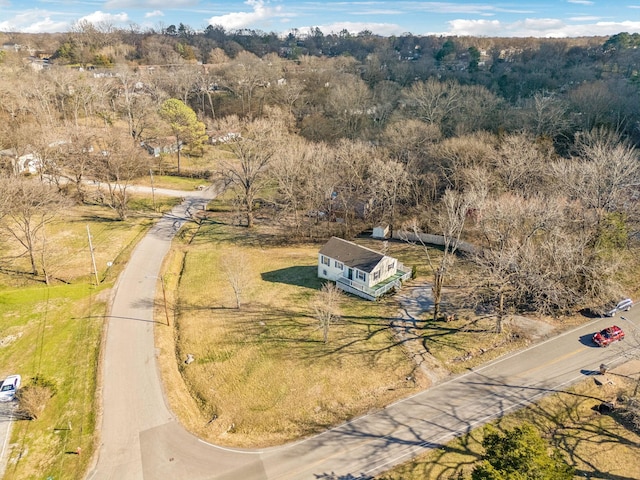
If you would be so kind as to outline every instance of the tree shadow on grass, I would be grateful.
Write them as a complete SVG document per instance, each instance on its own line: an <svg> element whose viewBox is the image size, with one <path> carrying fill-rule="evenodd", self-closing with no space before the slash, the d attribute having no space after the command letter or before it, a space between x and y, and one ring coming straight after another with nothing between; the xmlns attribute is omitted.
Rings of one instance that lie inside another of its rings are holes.
<svg viewBox="0 0 640 480"><path fill-rule="evenodd" d="M274 283L281 283L309 288L312 289L319 289L322 284L321 280L317 277L317 266L294 266L263 273L261 274L262 280Z"/></svg>

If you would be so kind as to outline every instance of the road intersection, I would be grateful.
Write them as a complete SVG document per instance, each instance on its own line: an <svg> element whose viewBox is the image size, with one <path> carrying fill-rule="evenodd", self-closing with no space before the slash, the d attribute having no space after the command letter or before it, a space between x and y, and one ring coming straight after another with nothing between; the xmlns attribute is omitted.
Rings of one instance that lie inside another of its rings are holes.
<svg viewBox="0 0 640 480"><path fill-rule="evenodd" d="M184 202L161 220L138 245L118 282L110 313L102 369L102 411L101 440L96 462L88 476L88 480L178 480L367 479L491 420L597 373L599 366L604 363L612 367L638 357L640 345L634 336L605 348L595 348L590 341L592 333L611 324L613 319L595 319L578 327L439 384L427 390L315 436L286 445L259 450L241 450L214 446L200 440L185 430L167 406L156 361L153 309L161 264L177 228L189 219L189 212L202 208L215 193L207 191L185 194ZM640 322L640 310L632 311L615 321L623 328L636 329Z"/></svg>

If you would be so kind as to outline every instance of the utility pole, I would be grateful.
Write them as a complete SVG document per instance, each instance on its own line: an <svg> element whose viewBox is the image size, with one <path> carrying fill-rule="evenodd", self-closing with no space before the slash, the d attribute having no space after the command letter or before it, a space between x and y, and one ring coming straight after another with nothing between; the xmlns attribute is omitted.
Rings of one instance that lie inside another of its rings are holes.
<svg viewBox="0 0 640 480"><path fill-rule="evenodd" d="M89 226L87 223L87 232L90 250L91 256L92 261L93 271L95 278L96 286L100 285L99 284L97 269L95 259L94 252L92 244L92 240L90 232Z"/></svg>
<svg viewBox="0 0 640 480"><path fill-rule="evenodd" d="M165 285L165 281L164 276L159 277L161 280L163 296L165 314L166 318L166 325L170 327L170 321L168 312L167 301Z"/></svg>
<svg viewBox="0 0 640 480"><path fill-rule="evenodd" d="M149 170L151 182L152 198L154 212L158 211L157 210L156 207L155 197L154 182L153 173L152 169Z"/></svg>

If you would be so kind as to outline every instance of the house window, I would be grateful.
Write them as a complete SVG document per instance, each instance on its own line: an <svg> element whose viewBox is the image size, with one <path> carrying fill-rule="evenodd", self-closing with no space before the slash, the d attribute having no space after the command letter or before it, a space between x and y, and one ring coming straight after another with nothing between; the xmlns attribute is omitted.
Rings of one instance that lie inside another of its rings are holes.
<svg viewBox="0 0 640 480"><path fill-rule="evenodd" d="M395 263L396 262L391 262L388 266L388 271L390 271L394 269Z"/></svg>
<svg viewBox="0 0 640 480"><path fill-rule="evenodd" d="M379 270L375 270L377 271L373 272L373 280L376 281L380 278L380 272Z"/></svg>
<svg viewBox="0 0 640 480"><path fill-rule="evenodd" d="M335 262L335 268L341 270L343 270L343 263L336 261Z"/></svg>
<svg viewBox="0 0 640 480"><path fill-rule="evenodd" d="M325 269L323 269L323 276L326 277L327 277L328 273L327 275L327 270Z"/></svg>
<svg viewBox="0 0 640 480"><path fill-rule="evenodd" d="M356 276L357 280L365 281L366 279L366 275L365 273L358 270L356 272Z"/></svg>
<svg viewBox="0 0 640 480"><path fill-rule="evenodd" d="M321 259L321 263L327 266L330 266L330 259L328 257L324 256L322 256Z"/></svg>

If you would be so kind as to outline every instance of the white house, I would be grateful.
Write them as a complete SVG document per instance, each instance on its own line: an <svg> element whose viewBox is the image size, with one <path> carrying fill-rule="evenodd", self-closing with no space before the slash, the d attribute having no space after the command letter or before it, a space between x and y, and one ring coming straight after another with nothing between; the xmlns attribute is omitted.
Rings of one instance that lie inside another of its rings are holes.
<svg viewBox="0 0 640 480"><path fill-rule="evenodd" d="M399 288L402 282L410 277L411 271L396 259L373 250L333 236L319 251L318 260L318 277L336 282L337 286L343 290L373 301L393 288Z"/></svg>
<svg viewBox="0 0 640 480"><path fill-rule="evenodd" d="M31 153L27 153L20 156L16 153L15 149L0 150L0 158L6 159L6 163L8 163L15 174L20 174L25 173L36 174L41 169L42 163L39 157L35 154Z"/></svg>

